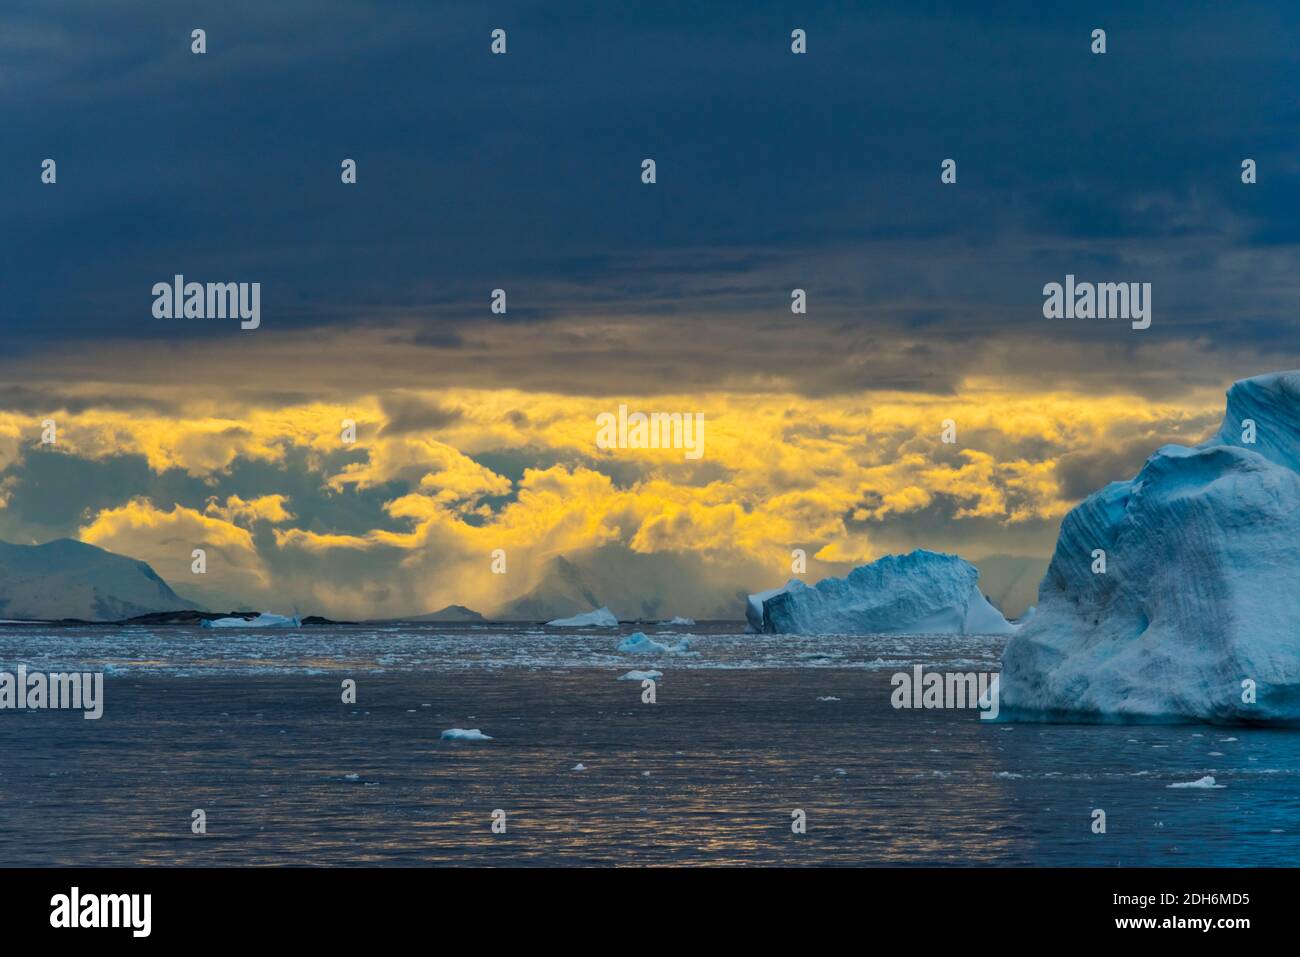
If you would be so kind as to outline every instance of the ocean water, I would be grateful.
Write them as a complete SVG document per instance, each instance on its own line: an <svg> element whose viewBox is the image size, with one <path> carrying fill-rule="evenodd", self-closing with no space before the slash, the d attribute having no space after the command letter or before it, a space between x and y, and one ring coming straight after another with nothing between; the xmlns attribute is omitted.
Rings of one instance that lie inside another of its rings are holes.
<svg viewBox="0 0 1300 957"><path fill-rule="evenodd" d="M618 653L615 645L633 629L568 632L525 626L336 626L286 631L0 626L0 669L105 671L104 716L89 722L78 712L0 710L0 864L652 865L673 864L859 865L1271 866L1300 864L1300 732L1205 726L1086 726L983 722L973 710L894 710L890 677L915 665L946 671L996 671L1004 639L991 637L763 636L726 624L641 629L669 645L686 636L690 652L653 656ZM655 704L642 704L640 683L617 680L630 669L660 669ZM490 741L449 741L439 735L449 728L480 728ZM345 677L357 681L357 704L340 702ZM207 834L191 833L192 810L205 811ZM1174 787L1209 776L1217 788ZM1105 811L1106 833L1092 832L1097 809ZM797 810L807 819L806 834L790 828ZM505 833L493 833L495 811L504 811Z"/></svg>

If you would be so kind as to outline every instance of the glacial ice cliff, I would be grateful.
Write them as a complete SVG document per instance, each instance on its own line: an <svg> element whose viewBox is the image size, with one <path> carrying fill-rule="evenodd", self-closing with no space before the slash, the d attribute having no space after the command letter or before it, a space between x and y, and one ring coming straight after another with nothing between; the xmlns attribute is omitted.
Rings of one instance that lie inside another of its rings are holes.
<svg viewBox="0 0 1300 957"><path fill-rule="evenodd" d="M978 589L979 570L958 556L918 550L906 555L888 556L852 570L845 578L826 578L812 587L793 579L783 587L748 596L746 614L751 627L757 632L801 634L1007 634L1014 630Z"/></svg>
<svg viewBox="0 0 1300 957"><path fill-rule="evenodd" d="M1300 371L1244 379L1230 387L1222 427L1214 438L1193 448L1171 445L1156 450L1133 481L1110 483L1067 514L1032 617L1019 629L1004 651L1000 691L1003 716L1023 720L1248 722L1292 724L1300 721Z"/></svg>

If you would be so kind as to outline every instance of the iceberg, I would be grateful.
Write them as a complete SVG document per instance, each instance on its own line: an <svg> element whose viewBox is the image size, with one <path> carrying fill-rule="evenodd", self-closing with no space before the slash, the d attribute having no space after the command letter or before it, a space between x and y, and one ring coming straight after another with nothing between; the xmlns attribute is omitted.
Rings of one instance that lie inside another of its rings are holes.
<svg viewBox="0 0 1300 957"><path fill-rule="evenodd" d="M1036 610L1010 641L1003 653L1000 699L1004 720L1201 722L1291 724L1300 722L1300 464L1300 371L1239 380L1228 392L1223 424L1214 438L1192 448L1168 444L1155 452L1132 481L1114 482L1087 498L1064 518L1053 558L1040 587Z"/></svg>
<svg viewBox="0 0 1300 957"><path fill-rule="evenodd" d="M214 619L203 619L201 623L202 627L211 628L260 628L275 627L296 628L301 626L301 620L296 617L286 617L264 612L249 620L238 616L225 617Z"/></svg>
<svg viewBox="0 0 1300 957"><path fill-rule="evenodd" d="M689 617L677 616L668 621L661 623L671 626L692 626L696 625L696 621Z"/></svg>
<svg viewBox="0 0 1300 957"><path fill-rule="evenodd" d="M663 677L663 672L656 670L631 670L619 678L620 681L626 680L639 682L646 680L657 680Z"/></svg>
<svg viewBox="0 0 1300 957"><path fill-rule="evenodd" d="M443 731L440 735L441 739L454 740L469 740L473 741L492 740L492 737L482 733L480 729L471 729L451 728Z"/></svg>
<svg viewBox="0 0 1300 957"><path fill-rule="evenodd" d="M1176 789L1221 789L1225 786L1217 784L1215 777L1207 775L1194 781L1173 783L1166 786L1167 788Z"/></svg>
<svg viewBox="0 0 1300 957"><path fill-rule="evenodd" d="M546 626L559 627L618 627L619 621L606 606L592 611L567 618L556 619L546 622Z"/></svg>
<svg viewBox="0 0 1300 957"><path fill-rule="evenodd" d="M688 639L682 639L672 646L667 645L650 638L644 632L635 632L619 643L616 650L620 652L644 654L671 654L689 651L690 645Z"/></svg>
<svg viewBox="0 0 1300 957"><path fill-rule="evenodd" d="M918 550L906 555L888 556L852 570L845 578L826 578L811 587L796 579L781 587L748 596L746 611L749 625L755 632L812 635L835 634L1010 634L1015 630L978 589L979 570L959 556Z"/></svg>

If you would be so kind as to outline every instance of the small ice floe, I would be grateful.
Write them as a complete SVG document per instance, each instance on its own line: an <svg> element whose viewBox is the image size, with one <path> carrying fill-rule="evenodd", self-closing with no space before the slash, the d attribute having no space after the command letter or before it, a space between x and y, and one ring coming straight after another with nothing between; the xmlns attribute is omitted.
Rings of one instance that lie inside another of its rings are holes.
<svg viewBox="0 0 1300 957"><path fill-rule="evenodd" d="M356 782L360 780L360 775L355 773L349 773L344 776L344 780L351 782Z"/></svg>
<svg viewBox="0 0 1300 957"><path fill-rule="evenodd" d="M587 771L587 767L583 763L579 762L571 770L577 772Z"/></svg>
<svg viewBox="0 0 1300 957"><path fill-rule="evenodd" d="M1216 757L1223 756L1223 752L1214 751L1210 751L1212 752L1208 752L1208 756L1212 756Z"/></svg>
<svg viewBox="0 0 1300 957"><path fill-rule="evenodd" d="M1167 785L1167 788L1182 789L1221 789L1226 786L1217 784L1214 777L1208 775L1194 781L1188 782L1180 782Z"/></svg>
<svg viewBox="0 0 1300 957"><path fill-rule="evenodd" d="M671 626L693 626L697 623L694 619L682 616L676 616L664 624Z"/></svg>
<svg viewBox="0 0 1300 957"><path fill-rule="evenodd" d="M552 627L618 627L618 619L606 606L592 611L567 618L560 618L548 621L546 625Z"/></svg>
<svg viewBox="0 0 1300 957"><path fill-rule="evenodd" d="M682 639L673 646L669 646L650 638L645 633L637 631L628 636L619 643L616 650L623 653L651 654L678 653L688 651L690 646L688 639Z"/></svg>
<svg viewBox="0 0 1300 957"><path fill-rule="evenodd" d="M1239 738L1233 737L1229 737L1222 739L1220 739L1221 743L1237 742Z"/></svg>
<svg viewBox="0 0 1300 957"><path fill-rule="evenodd" d="M479 729L470 729L452 728L442 732L440 738L450 740L469 740L473 741L486 740L492 740L492 737L485 734Z"/></svg>
<svg viewBox="0 0 1300 957"><path fill-rule="evenodd" d="M649 777L651 776L651 772L649 771L645 771L641 773L643 777Z"/></svg>
<svg viewBox="0 0 1300 957"><path fill-rule="evenodd" d="M235 628L300 627L302 622L296 617L287 617L264 612L253 618L247 619L238 616L213 619L202 619L201 626L207 628Z"/></svg>
<svg viewBox="0 0 1300 957"><path fill-rule="evenodd" d="M1019 779L1023 778L1023 774L1006 771L1000 771L995 774L995 777L1005 779Z"/></svg>
<svg viewBox="0 0 1300 957"><path fill-rule="evenodd" d="M842 768L835 768L834 773L838 776L847 776L847 771Z"/></svg>
<svg viewBox="0 0 1300 957"><path fill-rule="evenodd" d="M819 702L837 702L841 700L840 698L833 696L819 696L816 700Z"/></svg>
<svg viewBox="0 0 1300 957"><path fill-rule="evenodd" d="M656 670L631 670L617 680L639 681L648 680L657 680L663 677L663 672Z"/></svg>

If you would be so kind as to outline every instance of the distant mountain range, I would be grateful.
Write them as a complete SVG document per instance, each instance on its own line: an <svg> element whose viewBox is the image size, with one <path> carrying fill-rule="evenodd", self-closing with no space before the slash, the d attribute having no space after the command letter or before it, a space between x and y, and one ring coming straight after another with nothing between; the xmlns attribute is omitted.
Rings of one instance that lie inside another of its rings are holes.
<svg viewBox="0 0 1300 957"><path fill-rule="evenodd" d="M488 618L464 606L451 604L435 612L392 619L418 622L543 621L573 616L607 605L621 620L662 619L684 614L699 619L736 620L744 617L750 583L730 578L695 555L672 553L635 553L616 545L550 559L533 587L522 596L489 611ZM0 544L0 619L116 621L140 616L189 610L208 611L202 604L179 595L146 563L68 538L39 545ZM980 589L1009 617L1019 616L1034 601L1047 561L1023 556L990 556L973 562L981 570ZM757 569L752 578L761 582Z"/></svg>
<svg viewBox="0 0 1300 957"><path fill-rule="evenodd" d="M1007 617L1013 619L1022 616L1028 607L1036 604L1039 586L1047 570L1049 562L1047 558L1007 555L993 555L971 560L980 572L979 587L1002 612Z"/></svg>
<svg viewBox="0 0 1300 957"><path fill-rule="evenodd" d="M698 619L742 619L749 590L743 581L720 580L719 573L696 555L677 553L636 553L616 544L584 552L570 559L560 555L548 561L537 584L524 595L492 612L492 619L543 621L568 617L606 606L621 620L669 618L685 614Z"/></svg>
<svg viewBox="0 0 1300 957"><path fill-rule="evenodd" d="M59 539L40 545L19 545L0 542L0 619L79 619L87 621L113 621L150 613L203 608L197 603L179 596L148 564L73 539Z"/></svg>
<svg viewBox="0 0 1300 957"><path fill-rule="evenodd" d="M481 614L464 606L452 604L434 612L420 615L408 616L391 620L411 622L482 622L486 620Z"/></svg>

